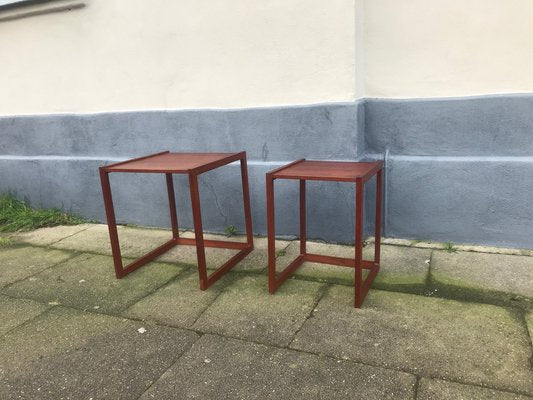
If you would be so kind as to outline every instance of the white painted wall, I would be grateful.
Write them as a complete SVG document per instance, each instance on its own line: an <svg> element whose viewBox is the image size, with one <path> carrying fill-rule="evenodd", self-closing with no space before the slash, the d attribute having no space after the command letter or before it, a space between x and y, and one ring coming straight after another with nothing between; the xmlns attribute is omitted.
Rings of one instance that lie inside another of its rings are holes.
<svg viewBox="0 0 533 400"><path fill-rule="evenodd" d="M364 82L362 91L366 97L396 97L400 98L478 95L483 94L533 92L533 0L364 0L363 37L358 37L358 46L362 46L362 69L364 73Z"/></svg>
<svg viewBox="0 0 533 400"><path fill-rule="evenodd" d="M232 108L348 101L361 97L386 97L409 98L533 92L533 0L519 0L320 0L87 0L88 6L83 9L4 22L0 22L0 115L189 108Z"/></svg>
<svg viewBox="0 0 533 400"><path fill-rule="evenodd" d="M355 95L355 79L354 0L184 0L176 1L154 0L89 0L85 9L39 16L0 23L0 115L69 112L87 112L152 109L207 108L226 108L342 101L352 100Z"/></svg>

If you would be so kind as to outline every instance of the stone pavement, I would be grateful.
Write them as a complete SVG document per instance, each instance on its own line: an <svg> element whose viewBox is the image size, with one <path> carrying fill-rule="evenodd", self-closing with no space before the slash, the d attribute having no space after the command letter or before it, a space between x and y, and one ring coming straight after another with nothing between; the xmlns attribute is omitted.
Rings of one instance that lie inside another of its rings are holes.
<svg viewBox="0 0 533 400"><path fill-rule="evenodd" d="M361 309L353 309L353 271L349 268L307 263L272 296L266 289L266 238L255 238L255 251L207 291L199 291L194 247L179 246L152 263L118 281L114 276L106 225L81 225L43 229L11 235L12 244L0 248L0 399L418 399L422 400L461 399L533 399L533 255L532 251L457 245L458 251L448 252L443 245L394 239L384 239L381 270ZM123 257L133 259L170 238L169 230L119 227ZM308 242L309 251L351 258L355 250L347 246ZM278 269L288 264L298 252L298 242L278 240L277 247ZM207 249L208 264L211 269L228 259L235 251L220 249ZM372 245L364 248L365 257L372 258Z"/></svg>

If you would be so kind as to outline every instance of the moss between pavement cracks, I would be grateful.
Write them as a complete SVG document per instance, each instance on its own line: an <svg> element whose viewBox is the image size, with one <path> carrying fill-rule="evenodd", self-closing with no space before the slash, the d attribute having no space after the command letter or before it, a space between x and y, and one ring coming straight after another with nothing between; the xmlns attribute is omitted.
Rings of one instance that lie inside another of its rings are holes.
<svg viewBox="0 0 533 400"><path fill-rule="evenodd" d="M425 376L439 377L477 385L487 385L494 389L533 393L533 389L528 383L528 338L522 326L504 309L492 306L471 304L388 292L372 291L364 308L358 311L352 307L352 292L350 288L332 285L317 305L312 305L316 300L297 297L312 288L312 283L288 281L306 288L303 293L295 287L289 288L290 295L296 297L291 311L285 308L288 299L282 296L277 304L270 304L272 313L263 313L264 307L256 308L252 300L264 293L262 279L256 275L249 278L243 277L223 286L227 298L216 299L209 308L210 312L201 316L205 322L194 324L193 329L201 333L212 332L218 336L246 339L249 343L233 340L242 351L233 352L234 356L221 358L231 361L232 371L247 367L251 361L256 365L257 358L235 356L250 346L258 346L252 343L265 342L275 346L272 351L281 352L284 359L299 354L279 349L286 346L286 341L267 334L281 323L285 326L302 319L291 328L289 336L298 338L288 347L305 352L301 356L313 361L314 353L354 361L353 368L369 371L380 377L387 372L393 376L399 376L394 369ZM54 317L44 324L40 323L36 330L48 333L40 338L30 334L34 329L24 328L21 337L32 338L22 356L29 361L39 357L44 363L53 362L55 356L46 349L47 337L57 336L61 339L54 348L62 348L67 343L84 353L90 344L85 344L87 335L77 312L71 309L68 320ZM158 391L167 386L174 387L177 381L169 378L177 371L187 371L189 363L183 360L170 369L157 384ZM203 363L215 363L226 339L216 339L218 350L213 352L195 351L191 353ZM89 369L80 358L80 366L76 372L86 374L91 382L102 377L90 361ZM45 372L31 367L23 380L34 379L47 387L57 382L45 383ZM150 321L140 323L132 321L129 332L145 327L149 333L155 329ZM204 368L194 369L201 379L220 381ZM121 355L118 360L112 359L130 370L136 361ZM242 322L234 326L235 314L233 308L240 309ZM64 368L58 368L60 376L71 377L74 371L67 373ZM69 333L72 328L79 325L84 334ZM102 327L98 325L88 330L89 337ZM186 390L196 390L204 385L189 385ZM313 318L308 317L309 309L314 309ZM343 371L349 370L351 364L344 364ZM104 327L103 337L111 338ZM307 308L298 310L301 301ZM80 351L72 348L74 358ZM381 370L367 365L379 366L387 369ZM283 368L293 368L281 361ZM66 324L67 331L58 327ZM146 299L157 295L158 290ZM327 382L318 379L321 385ZM53 307L60 311L64 307ZM465 387L465 393L472 389Z"/></svg>
<svg viewBox="0 0 533 400"><path fill-rule="evenodd" d="M385 367L388 371L408 369L411 373L457 380L466 383L488 385L494 389L533 393L527 382L527 365L531 350L522 314L492 306L457 302L389 292L371 291L363 310L352 309L353 287L330 285L324 297L321 293L322 284L292 280L288 281L275 296L270 296L265 292L266 277L255 274L229 274L213 288L218 291L197 308L195 300L181 306L179 289L197 282L196 270L186 268L167 279L157 279L156 288L139 287L143 297L120 300L118 308L106 307L98 310L151 321L141 323L132 321L128 329L133 332L143 325L152 332L152 321L165 325L185 326L203 333L207 332L283 347L296 335L297 340L289 346L304 352L310 362L314 364L314 353ZM156 269L147 266L119 282L113 277L110 256L81 254L33 276L36 280L8 286L14 296L34 295L43 302L65 296L80 299L65 303L72 307L94 311L86 302L93 296L108 298L109 305L116 305L115 294L122 297L123 289L108 290L110 284L125 285L126 290L133 290L131 284L146 270L151 281ZM40 328L61 338L60 342L80 343L81 351L74 350L74 356L86 354L85 335L77 340L78 333L68 333L73 325L54 311L49 319L46 313L37 319ZM23 328L22 337L32 340L30 348L22 355L29 361L45 355L42 362L55 364L55 354L43 353L46 339L34 340L31 327ZM165 386L172 388L176 381L168 376L182 376L190 362L179 362L154 386L153 393L166 392ZM16 371L11 371L10 378L22 381L35 380L47 388L56 381L46 383L45 371L33 368L22 376ZM186 321L178 321L170 314L152 315L151 310L173 304L175 315L192 308ZM118 358L111 360L129 369L138 362L122 353ZM85 366L80 358L90 382L102 377L93 364ZM28 320L35 311L31 302L16 306L25 310ZM197 350L190 353L191 357L205 363L207 353ZM57 367L61 377L74 377L76 372ZM289 350L282 350L282 357L301 357ZM241 362L248 363L245 357L233 359L237 371ZM55 281L55 291L44 290L46 283ZM67 331L52 328L58 321L67 326ZM194 289L190 294L196 299L206 293ZM247 342L237 342L237 347L246 353ZM395 351L383 349L388 342L398 347ZM288 327L281 335L274 335L280 326ZM153 264L167 274L165 264ZM207 371L203 370L198 377L208 379ZM192 385L186 389L194 391L203 386ZM111 338L104 327L104 342ZM18 346L11 334L7 342ZM78 276L79 269L87 271L88 275ZM327 335L328 330L338 332L337 336ZM106 346L100 344L96 348L106 352ZM406 396L410 391L410 384L405 383ZM208 356L215 363L216 351ZM463 360L472 356L473 365ZM56 362L66 363L66 359L59 357ZM96 326L102 328L100 320L95 319ZM104 287L93 292L93 285ZM379 377L385 372L375 369ZM290 363L279 367L290 369ZM77 313L70 311L77 322ZM43 253L47 249L33 248ZM217 343L225 347L221 338ZM134 390L147 386L143 383ZM123 313L118 311L129 306Z"/></svg>
<svg viewBox="0 0 533 400"><path fill-rule="evenodd" d="M429 240L413 239L406 239L382 237L381 243L383 244L406 247L420 248L424 248L438 250L444 250L451 248L452 252L470 252L494 254L516 255L533 257L533 249L507 248L501 247L465 244L456 244L452 242L434 242ZM374 243L374 237L369 237L366 243Z"/></svg>
<svg viewBox="0 0 533 400"><path fill-rule="evenodd" d="M522 316L515 310L483 304L460 302L452 300L432 298L374 290L370 292L362 309L352 308L352 291L346 287L335 285L330 287L313 312L313 318L308 319L289 347L301 350L383 367L394 368L417 374L523 393L533 394L533 382L530 368L531 344Z"/></svg>
<svg viewBox="0 0 533 400"><path fill-rule="evenodd" d="M62 307L54 307L2 337L0 352L2 363L2 384L0 388L0 399L20 398L43 399L72 398L100 398L125 399L137 398L175 362L198 338L197 333L160 326L152 325L105 315L83 312ZM142 335L138 331L144 324L145 330Z"/></svg>
<svg viewBox="0 0 533 400"><path fill-rule="evenodd" d="M110 255L82 254L72 249L56 249L63 240L59 236L86 240L88 231L103 231L102 240L108 240L105 229L92 226L50 228L32 232L23 239L46 247L30 246L16 242L0 249L0 256L21 268L12 268L2 291L15 297L28 297L36 300L19 299L5 300L8 308L21 310L20 316L3 313L17 324L30 319L37 313L61 302L70 307L146 320L146 324L155 323L229 336L276 346L284 346L296 335L296 339L290 346L300 350L303 336L307 335L305 351L403 370L406 352L383 351L382 346L364 342L366 337L380 338L374 334L393 335L383 343L395 343L403 336L409 349L418 355L418 359L410 359L408 372L492 387L498 389L533 394L533 390L527 383L531 352L530 338L533 330L533 311L528 314L515 309L501 309L493 306L399 294L391 291L419 291L422 286L434 296L451 297L476 302L516 305L512 297L500 297L502 292L486 289L468 280L439 275L437 267L430 272L426 262L432 250L393 245L384 246L384 253L397 251L412 255L418 253L419 272L427 269L425 287L417 274L416 286L398 285L392 275L387 276L386 258L383 257L382 282L375 282L391 292L372 291L363 310L353 310L353 279L337 276L337 282L351 287L305 282L300 279L328 282L328 276L336 276L331 266L317 268L320 274L312 273L314 268L302 268L297 280L289 280L273 298L265 292L266 278L255 273L263 273L266 268L248 269L229 274L208 293L192 290L191 295L207 294L206 300L186 302L175 295L189 285L196 290L197 274L192 262L188 265L160 262L145 267L119 282L114 277ZM326 330L331 328L332 321L345 321L348 325L334 328L341 331L345 328L351 333L339 335L345 338L355 336L357 344L337 348L334 342L322 343ZM448 356L437 351L441 345L458 356L447 364L457 366L453 371L435 361ZM430 385L425 389L439 393L462 391L469 399L471 387L442 388L438 385ZM296 299L290 303L312 305L321 298L316 308L285 307L284 290ZM430 316L443 313L450 319L435 335L424 336L441 323ZM297 242L287 245L279 253L279 266L292 257L290 246L297 247ZM367 315L372 333L365 333L362 325L351 326L357 313L357 321ZM326 322L318 318L331 301L331 293L337 293ZM457 353L457 343L478 337L481 345L471 344ZM521 372L513 371L509 382L504 376L512 363L519 365ZM259 246L255 261L265 263L265 249ZM469 368L467 362L461 359L463 353L470 355L477 364ZM168 235L169 231L151 230L147 237ZM178 307L181 312L165 313L164 307L168 304ZM352 253L354 248L336 245L334 251ZM427 329L410 338L408 331L417 332L418 327L429 323ZM268 333L278 331L280 325L291 328L281 336ZM39 264L36 260L48 254L56 258ZM133 233L147 230L128 228L132 234L132 245L138 242ZM511 346L496 352L486 352L503 344ZM387 331L402 328L406 323L409 328L404 332ZM353 274L348 268L337 272ZM329 288L325 297L321 293L325 287ZM520 383L515 387L510 384L515 379ZM528 303L517 302L523 307L530 307ZM53 240L46 240L41 234L45 236L53 236ZM183 314L183 319L176 318L175 314ZM453 257L462 257L460 253L453 253ZM501 353L505 359L494 358ZM479 398L488 393L481 390ZM388 355L386 360L381 358L382 353ZM141 281L153 281L153 285L147 284ZM354 353L359 348L366 353ZM370 253L372 245L364 250ZM345 354L338 353L344 347ZM425 350L437 346L433 351Z"/></svg>
<svg viewBox="0 0 533 400"><path fill-rule="evenodd" d="M440 297L478 303L484 303L503 306L516 307L522 309L527 310L533 305L531 298L526 297L510 293L501 292L494 290L490 290L479 285L473 285L469 282L462 280L455 280L448 277L439 277L439 281L435 280L435 276L431 274L427 294L429 296Z"/></svg>
<svg viewBox="0 0 533 400"><path fill-rule="evenodd" d="M432 258L429 284L430 288L438 290L442 296L471 301L517 306L527 309L532 305L533 295L533 259L528 257L509 255L463 252L449 254L442 251L434 251Z"/></svg>
<svg viewBox="0 0 533 400"><path fill-rule="evenodd" d="M413 249L394 246L382 246L380 271L374 280L373 288L419 294L423 294L426 290L426 286L431 250L425 249ZM306 262L294 272L298 278L353 286L354 278L354 271L350 268ZM308 242L307 247L308 252L347 258L354 258L354 250L353 246L337 245L315 242ZM288 246L285 257L278 261L279 268L283 268L299 254L299 242L295 241ZM374 258L374 246L365 246L363 253L363 258L370 260ZM364 278L368 271L364 270Z"/></svg>
<svg viewBox="0 0 533 400"><path fill-rule="evenodd" d="M530 310L526 315L525 317L530 339L533 346L533 310ZM533 357L532 355L531 362L531 367L533 371Z"/></svg>
<svg viewBox="0 0 533 400"><path fill-rule="evenodd" d="M382 245L382 266L373 286L377 289L457 299L527 308L531 306L531 299L526 295L514 293L512 289L485 287L482 283L478 285L469 280L430 269L429 263L433 249L415 248L411 246ZM54 248L98 254L111 254L106 225L88 225L77 228L69 227L46 228L16 236L17 240L21 240L31 244L47 244ZM168 230L124 227L119 227L122 238L121 244L124 248L124 256L136 257L164 242L171 235ZM345 267L326 266L314 263L305 263L295 273L298 279L347 285L353 285L353 271ZM237 272L265 273L267 264L266 238L255 239L255 251L243 260L233 271ZM159 258L158 262L175 264L177 262L194 268L196 264L196 255L194 246L179 246ZM308 242L309 251L348 257L352 255L354 247L313 242ZM298 241L277 241L278 270L289 263L295 256L294 252L298 250ZM207 249L208 268L212 269L221 264L235 252L223 249ZM372 258L372 241L365 248L365 258ZM442 253L449 257L453 257L458 254L475 254L477 253ZM183 236L192 237L192 232L182 232ZM206 234L206 237L216 238L219 236ZM533 258L521 257L528 262ZM52 235L53 241L45 240ZM236 240L245 240L237 235ZM67 236L61 240L60 235Z"/></svg>
<svg viewBox="0 0 533 400"><path fill-rule="evenodd" d="M107 256L87 254L80 254L41 271L25 279L14 282L3 288L2 293L12 296L25 298L51 304L62 304L75 308L85 310L89 309L110 314L117 314L137 301L155 290L185 270L183 266L156 263L152 263L140 269L126 279L115 279L111 258Z"/></svg>

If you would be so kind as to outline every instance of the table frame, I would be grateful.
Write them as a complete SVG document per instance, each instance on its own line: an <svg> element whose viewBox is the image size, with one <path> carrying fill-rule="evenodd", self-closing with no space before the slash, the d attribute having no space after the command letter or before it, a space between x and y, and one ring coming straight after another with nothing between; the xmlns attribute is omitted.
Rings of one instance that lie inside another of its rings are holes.
<svg viewBox="0 0 533 400"><path fill-rule="evenodd" d="M119 279L136 270L177 245L196 245L200 285L200 290L205 290L209 287L253 250L253 240L252 225L248 179L246 152L231 153L226 157L215 162L207 163L183 172L156 172L148 170L127 171L127 162L144 159L167 153L167 151L133 159L123 162L100 167L100 177L114 263L116 277ZM109 178L110 172L159 173L164 173L166 177L172 232L172 239L134 261L127 266L123 266ZM246 232L247 242L240 242L216 240L205 240L203 234L200 197L198 183L198 176L203 173L236 161L240 161L241 175ZM173 181L172 177L173 173L187 173L189 180L195 238L183 238L179 236L178 224ZM206 264L205 247L209 247L240 250L239 252L208 276ZM119 171L110 171L109 168L114 167L120 164L124 164L124 168Z"/></svg>
<svg viewBox="0 0 533 400"><path fill-rule="evenodd" d="M301 265L306 261L347 267L355 269L355 296L354 307L360 308L380 268L380 246L382 215L382 181L383 165L382 161L377 161L373 169L363 176L359 176L352 180L356 185L355 246L355 259L308 253L306 247L306 180L348 181L347 179L329 178L315 178L307 176L279 176L277 173L298 163L305 161L305 159L301 159L267 173L266 178L267 210L268 240L268 285L269 291L272 295L294 272ZM276 276L275 226L274 183L275 179L288 179L299 180L300 234L300 253L280 274ZM363 221L364 199L364 184L376 174L376 197L374 261L363 260ZM363 282L362 275L363 268L371 271Z"/></svg>

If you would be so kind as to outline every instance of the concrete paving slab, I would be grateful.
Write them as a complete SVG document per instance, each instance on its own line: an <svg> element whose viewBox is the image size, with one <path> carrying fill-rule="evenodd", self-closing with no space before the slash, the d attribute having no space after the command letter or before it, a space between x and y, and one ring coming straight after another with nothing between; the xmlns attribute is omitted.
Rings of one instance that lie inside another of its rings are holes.
<svg viewBox="0 0 533 400"><path fill-rule="evenodd" d="M0 313L2 322L0 325L0 335L2 335L19 325L39 315L51 307L51 306L36 302L31 300L10 298L10 297L0 295Z"/></svg>
<svg viewBox="0 0 533 400"><path fill-rule="evenodd" d="M60 263L68 259L73 257L73 253L57 250L52 250L43 248L26 246L22 247L13 247L0 249L0 287L2 287L35 274L45 269Z"/></svg>
<svg viewBox="0 0 533 400"><path fill-rule="evenodd" d="M231 270L236 271L261 271L267 268L268 262L268 256L267 252L268 240L265 238L260 238L254 237L254 250L248 255ZM161 256L158 261L184 263L197 266L197 255L195 246L177 246ZM234 250L215 248L205 248L207 269L217 269L239 251ZM210 234L206 233L203 239L216 240L246 242L246 237L242 236L227 237L223 235ZM290 243L290 241L276 240L276 252L283 252ZM181 236L187 238L194 238L194 232L189 231L182 234Z"/></svg>
<svg viewBox="0 0 533 400"><path fill-rule="evenodd" d="M412 247L420 248L433 249L445 249L445 244L441 242L435 242L430 240L420 239L407 239L401 238L381 237L381 245L392 245ZM375 237L370 236L366 238L366 242L372 245L375 241Z"/></svg>
<svg viewBox="0 0 533 400"><path fill-rule="evenodd" d="M374 288L422 293L425 289L431 254L431 250L396 246L382 245L381 250L381 264L380 271L374 282ZM320 281L350 285L354 285L354 271L350 268L306 262L296 270L295 275ZM355 258L353 246L338 245L315 242L307 242L307 252L347 258ZM299 241L295 241L288 246L286 253L290 255L284 264L279 263L280 270L287 265L299 254ZM368 260L372 260L374 256L374 246L365 246L363 253L363 257Z"/></svg>
<svg viewBox="0 0 533 400"><path fill-rule="evenodd" d="M242 235L231 235L231 236L220 234L204 232L203 237L205 238L203 239L213 240L217 240L232 241L239 242L243 243L246 242L246 236ZM187 231L180 234L180 237L195 239L195 235L194 231Z"/></svg>
<svg viewBox="0 0 533 400"><path fill-rule="evenodd" d="M197 335L192 332L141 323L118 318L56 307L41 316L7 334L0 344L0 399L100 399L130 399L139 397L196 340Z"/></svg>
<svg viewBox="0 0 533 400"><path fill-rule="evenodd" d="M39 246L48 246L58 241L83 231L93 226L92 224L81 224L79 225L60 226L52 227L42 228L31 231L15 233L10 237L17 241Z"/></svg>
<svg viewBox="0 0 533 400"><path fill-rule="evenodd" d="M422 378L419 384L417 400L504 400L531 400L531 397L513 393L494 390L477 386L466 385L453 382L449 382L440 380Z"/></svg>
<svg viewBox="0 0 533 400"><path fill-rule="evenodd" d="M533 249L505 248L506 247L487 246L468 244L462 244L458 243L453 246L459 251L476 252L513 255L533 256ZM385 238L381 237L381 244L386 244L402 246L407 246L419 248L428 248L442 250L446 248L446 243L438 242L434 242L427 240L393 238ZM374 243L375 239L373 236L366 239L368 243Z"/></svg>
<svg viewBox="0 0 533 400"><path fill-rule="evenodd" d="M139 257L171 239L172 235L170 230L122 226L118 226L119 238L123 257ZM87 229L63 240L57 241L51 246L56 248L111 255L111 250L107 225L103 224L90 225ZM267 238L254 238L255 250L237 265L233 270L250 271L259 271L265 269L268 263L267 252ZM195 246L177 246L159 257L157 261L186 264L197 266L197 256ZM208 269L216 269L238 252L237 250L210 248L206 248L206 259ZM214 240L227 240L241 242L246 242L246 237L241 235L229 237L206 233L203 238ZM284 250L290 242L279 240L275 244L278 251ZM186 231L181 231L180 236L187 238L194 238L194 232Z"/></svg>
<svg viewBox="0 0 533 400"><path fill-rule="evenodd" d="M343 358L379 366L396 368L417 374L477 385L484 385L501 390L511 390L533 394L533 375L530 369L531 346L519 311L495 306L381 291L370 291L361 309L353 308L353 289L345 286L332 286L316 307L313 317L308 319L291 344L296 349Z"/></svg>
<svg viewBox="0 0 533 400"><path fill-rule="evenodd" d="M394 246L381 246L381 261L380 270L374 282L373 287L377 289L407 291L417 293L422 293L425 289L429 271L429 267L432 251L428 249L409 248ZM368 259L372 259L373 254L373 246L369 246L366 250L369 254L364 254Z"/></svg>
<svg viewBox="0 0 533 400"><path fill-rule="evenodd" d="M500 254L528 256L533 256L533 249L508 248L499 247L491 246L471 245L465 244L458 244L454 247L456 247L458 251L473 252Z"/></svg>
<svg viewBox="0 0 533 400"><path fill-rule="evenodd" d="M126 226L117 226L122 256L135 258L143 255L154 249L172 238L172 234L171 230L132 227ZM95 224L87 229L53 244L52 248L73 250L111 255L111 249L108 228L106 224Z"/></svg>
<svg viewBox="0 0 533 400"><path fill-rule="evenodd" d="M255 276L243 276L235 280L200 317L193 327L203 332L214 333L267 344L286 346L310 314L320 295L323 284L294 280L288 280L273 296L268 293L266 276L257 275Z"/></svg>
<svg viewBox="0 0 533 400"><path fill-rule="evenodd" d="M3 289L4 292L15 297L28 298L44 302L49 302L62 304L76 308L108 313L118 313L164 284L181 272L185 268L168 264L154 263L143 266L138 270L121 279L115 279L112 257L89 254L82 254L66 262Z"/></svg>
<svg viewBox="0 0 533 400"><path fill-rule="evenodd" d="M133 305L124 312L123 315L131 318L154 321L163 325L190 328L206 308L211 304L233 277L230 273L225 275L207 290L203 291L199 289L199 279L197 271L192 271L182 274L170 283L161 288Z"/></svg>
<svg viewBox="0 0 533 400"><path fill-rule="evenodd" d="M318 356L299 352L210 335L205 335L194 344L192 348L157 381L141 398L142 400L155 399L330 399L363 399L367 400L388 399L412 399L414 392L414 376L407 374Z"/></svg>
<svg viewBox="0 0 533 400"><path fill-rule="evenodd" d="M530 304L533 300L533 257L465 252L450 253L441 251L435 251L432 258L431 271L431 282L441 293L458 298L463 298L467 300L480 300L484 302L500 302Z"/></svg>
<svg viewBox="0 0 533 400"><path fill-rule="evenodd" d="M526 323L528 328L531 341L533 347L533 310L530 310L529 313L526 314ZM532 359L532 364L533 362L533 357ZM532 366L533 368L533 363Z"/></svg>

